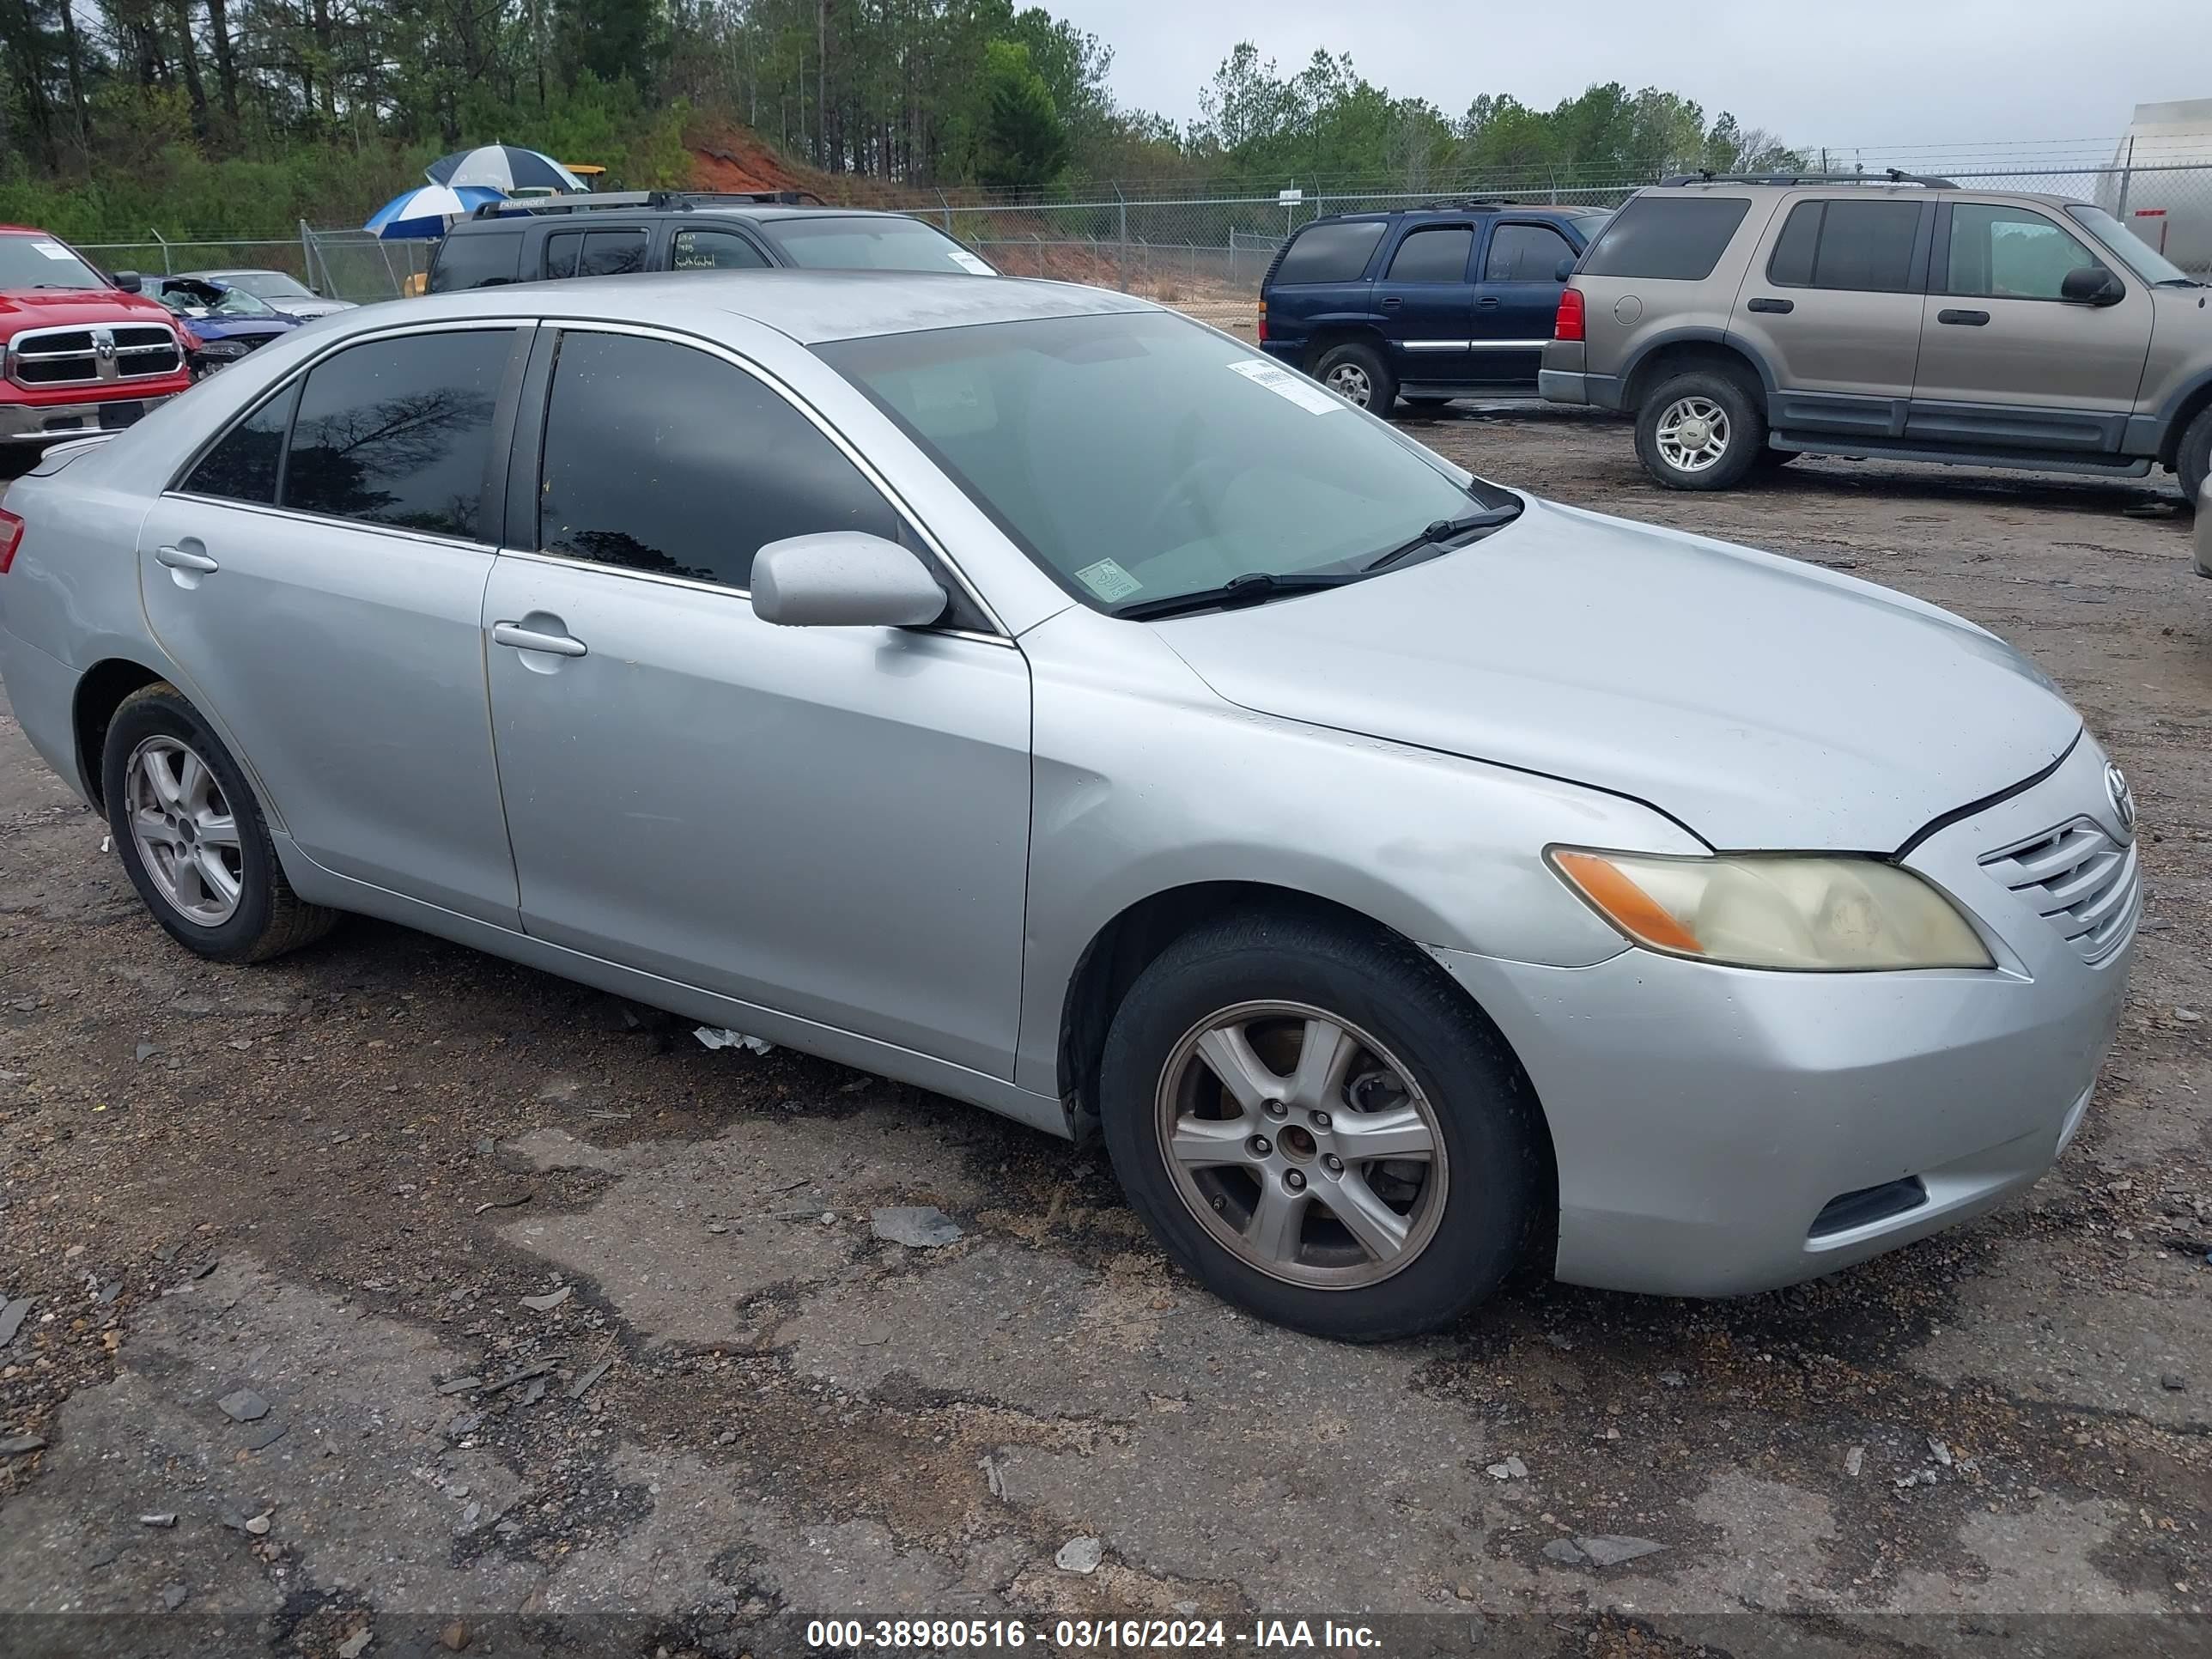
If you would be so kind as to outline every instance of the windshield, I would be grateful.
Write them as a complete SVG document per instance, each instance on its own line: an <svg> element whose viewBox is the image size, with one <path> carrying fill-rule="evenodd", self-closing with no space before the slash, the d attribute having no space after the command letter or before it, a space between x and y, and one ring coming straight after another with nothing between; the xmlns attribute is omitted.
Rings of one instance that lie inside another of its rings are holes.
<svg viewBox="0 0 2212 1659"><path fill-rule="evenodd" d="M2151 284L2193 282L2184 270L2128 229L2120 221L2101 208L2083 203L2068 205L2067 213L2091 233L2118 258L2142 280Z"/></svg>
<svg viewBox="0 0 2212 1659"><path fill-rule="evenodd" d="M287 275L273 271L248 270L225 274L216 279L229 287L264 299L280 302L288 300L313 300L315 296L311 290Z"/></svg>
<svg viewBox="0 0 2212 1659"><path fill-rule="evenodd" d="M78 289L106 289L107 280L64 245L44 234L0 234L0 289L43 288Z"/></svg>
<svg viewBox="0 0 2212 1659"><path fill-rule="evenodd" d="M1072 594L1098 609L1118 609L1206 591L1251 574L1354 574L1437 521L1516 498L1476 485L1473 495L1443 465L1295 371L1174 314L1152 311L988 325L824 343L814 349L916 438L954 480Z"/></svg>
<svg viewBox="0 0 2212 1659"><path fill-rule="evenodd" d="M918 221L896 216L869 216L824 215L762 221L757 225L793 264L803 268L884 270L995 275L991 266L945 234Z"/></svg>
<svg viewBox="0 0 2212 1659"><path fill-rule="evenodd" d="M187 279L169 279L161 283L153 295L171 311L194 317L266 317L276 314L271 306L241 289Z"/></svg>

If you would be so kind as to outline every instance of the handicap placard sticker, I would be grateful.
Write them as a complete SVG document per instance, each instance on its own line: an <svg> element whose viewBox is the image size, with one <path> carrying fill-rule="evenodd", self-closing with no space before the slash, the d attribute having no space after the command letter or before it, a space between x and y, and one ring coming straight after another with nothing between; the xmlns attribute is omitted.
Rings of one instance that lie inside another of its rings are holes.
<svg viewBox="0 0 2212 1659"><path fill-rule="evenodd" d="M1274 362L1245 358L1228 365L1231 370L1309 411L1325 415L1350 406L1308 378Z"/></svg>

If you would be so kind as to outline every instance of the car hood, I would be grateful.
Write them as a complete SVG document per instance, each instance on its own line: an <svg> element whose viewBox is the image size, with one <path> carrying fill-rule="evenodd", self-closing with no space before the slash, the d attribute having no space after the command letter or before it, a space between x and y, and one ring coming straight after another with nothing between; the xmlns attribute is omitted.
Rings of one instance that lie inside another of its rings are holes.
<svg viewBox="0 0 2212 1659"><path fill-rule="evenodd" d="M153 301L112 289L0 289L0 337L32 328L157 321L173 323L168 310Z"/></svg>
<svg viewBox="0 0 2212 1659"><path fill-rule="evenodd" d="M191 328L204 339L228 339L267 337L290 331L300 325L300 319L287 316L229 319L194 317L189 319Z"/></svg>
<svg viewBox="0 0 2212 1659"><path fill-rule="evenodd" d="M1893 851L1933 818L2028 779L2066 752L2081 720L2040 670L1993 635L1910 597L1778 556L1532 500L1520 520L1482 541L1418 565L1336 590L1153 623L1159 634L1221 697L1254 711L1556 776L1639 799L1675 817L1717 848Z"/></svg>

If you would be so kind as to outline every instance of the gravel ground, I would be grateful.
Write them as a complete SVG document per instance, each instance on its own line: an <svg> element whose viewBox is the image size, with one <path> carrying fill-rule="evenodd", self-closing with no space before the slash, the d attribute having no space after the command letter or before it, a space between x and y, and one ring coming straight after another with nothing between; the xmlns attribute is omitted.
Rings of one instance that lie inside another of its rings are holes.
<svg viewBox="0 0 2212 1659"><path fill-rule="evenodd" d="M1741 495L1668 495L1642 479L1620 425L1539 410L1462 406L1412 431L1489 474L1579 504L1746 540L1905 588L2026 646L2062 682L2134 780L2144 820L2149 904L2127 1018L2087 1128L2048 1181L1994 1217L1825 1282L1719 1304L1523 1285L1445 1337L1364 1351L1315 1342L1239 1318L1173 1272L1121 1204L1103 1158L916 1091L786 1053L709 1052L664 1018L429 939L363 921L271 967L228 970L185 956L144 917L95 822L42 769L0 708L0 1294L30 1302L18 1329L0 1313L0 1647L21 1651L785 1653L811 1614L957 1617L1220 1616L1229 1651L1262 1615L1369 1623L1389 1650L1623 1655L1775 1651L1804 1653L2203 1651L2212 1589L2212 1194L2207 1132L2212 586L2192 580L2172 483L2128 485L1808 461ZM871 1219L884 1206L935 1206L954 1226L908 1216L894 1243Z"/></svg>

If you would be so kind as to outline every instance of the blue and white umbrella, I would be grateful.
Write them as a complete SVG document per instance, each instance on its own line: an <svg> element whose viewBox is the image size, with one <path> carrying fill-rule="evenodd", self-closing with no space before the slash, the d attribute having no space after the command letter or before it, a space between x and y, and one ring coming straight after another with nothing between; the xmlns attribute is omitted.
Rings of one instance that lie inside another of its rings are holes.
<svg viewBox="0 0 2212 1659"><path fill-rule="evenodd" d="M363 228L383 240L434 239L442 235L451 220L469 215L479 205L504 199L503 193L496 189L467 186L453 188L441 184L415 188L394 198L370 217Z"/></svg>
<svg viewBox="0 0 2212 1659"><path fill-rule="evenodd" d="M486 186L510 193L519 191L584 191L589 187L568 169L540 152L515 146L496 144L448 154L427 167L426 174L434 183L453 186Z"/></svg>

